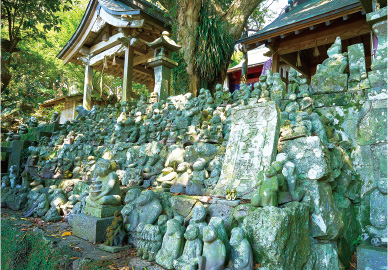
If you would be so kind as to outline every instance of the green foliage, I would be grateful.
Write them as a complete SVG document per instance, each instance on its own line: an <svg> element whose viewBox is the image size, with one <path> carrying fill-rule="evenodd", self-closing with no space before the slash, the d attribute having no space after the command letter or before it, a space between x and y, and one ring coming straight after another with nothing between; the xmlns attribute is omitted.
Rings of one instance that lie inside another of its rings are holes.
<svg viewBox="0 0 388 270"><path fill-rule="evenodd" d="M231 68L239 64L241 61L243 57L243 53L240 51L235 51L232 56L231 59L230 63L229 64L229 68Z"/></svg>
<svg viewBox="0 0 388 270"><path fill-rule="evenodd" d="M360 234L355 241L354 239L353 243L352 241L352 246L355 247L359 246L362 242L362 238Z"/></svg>
<svg viewBox="0 0 388 270"><path fill-rule="evenodd" d="M227 23L220 20L217 15L213 15L210 8L203 7L200 12L200 16L197 33L195 52L195 68L200 78L209 84L211 84L216 80L218 75L222 72L225 67L226 63L228 63L234 51L234 40L230 35L227 28Z"/></svg>
<svg viewBox="0 0 388 270"><path fill-rule="evenodd" d="M182 52L178 51L179 52L174 52L172 56L172 59L178 63L178 67L174 68L172 71L172 87L174 95L183 94L189 91L189 77L186 69L188 64L184 61Z"/></svg>
<svg viewBox="0 0 388 270"><path fill-rule="evenodd" d="M1 248L1 269L17 270L22 269L28 270L39 269L45 270L56 269L65 269L66 265L65 258L69 258L66 252L69 253L69 249L53 249L48 242L44 241L42 234L30 231L25 232L20 230L22 226L15 226L14 222L8 219L2 219L1 230L2 247Z"/></svg>

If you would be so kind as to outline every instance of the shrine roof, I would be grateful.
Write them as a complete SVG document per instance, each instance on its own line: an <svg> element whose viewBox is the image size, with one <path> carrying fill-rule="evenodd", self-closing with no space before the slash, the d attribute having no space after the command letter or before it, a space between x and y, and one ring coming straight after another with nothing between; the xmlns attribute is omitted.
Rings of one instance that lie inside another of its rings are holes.
<svg viewBox="0 0 388 270"><path fill-rule="evenodd" d="M283 11L274 21L253 35L239 40L238 43L253 43L251 41L261 41L271 37L274 37L289 32L304 28L332 19L344 16L355 12L356 11L361 11L361 6L358 0L312 0L300 4L292 8L287 12Z"/></svg>

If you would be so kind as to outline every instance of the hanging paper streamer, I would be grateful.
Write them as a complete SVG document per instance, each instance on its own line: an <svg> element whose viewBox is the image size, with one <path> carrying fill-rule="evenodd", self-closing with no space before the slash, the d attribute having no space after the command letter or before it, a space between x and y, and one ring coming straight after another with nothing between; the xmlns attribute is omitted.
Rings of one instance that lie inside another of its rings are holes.
<svg viewBox="0 0 388 270"><path fill-rule="evenodd" d="M300 56L300 51L298 51L297 56L297 61L296 66L298 66L298 67L302 66Z"/></svg>
<svg viewBox="0 0 388 270"><path fill-rule="evenodd" d="M108 58L104 57L103 69L105 69L107 66L107 59Z"/></svg>
<svg viewBox="0 0 388 270"><path fill-rule="evenodd" d="M116 65L116 59L114 54L113 62L112 65Z"/></svg>
<svg viewBox="0 0 388 270"><path fill-rule="evenodd" d="M319 57L320 54L317 46L317 42L316 42L313 54L314 57Z"/></svg>

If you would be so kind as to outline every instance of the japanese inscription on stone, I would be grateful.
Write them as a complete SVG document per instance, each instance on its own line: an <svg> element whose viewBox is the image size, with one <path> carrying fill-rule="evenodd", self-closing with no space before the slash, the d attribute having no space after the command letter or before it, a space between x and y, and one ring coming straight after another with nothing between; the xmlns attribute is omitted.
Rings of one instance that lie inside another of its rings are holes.
<svg viewBox="0 0 388 270"><path fill-rule="evenodd" d="M224 160L221 175L217 185L211 195L225 195L227 189L236 189L238 198L249 198L254 189L258 177L258 173L267 167L275 159L280 125L280 116L277 107L273 101L264 103L238 107L233 110L233 115L232 126Z"/></svg>

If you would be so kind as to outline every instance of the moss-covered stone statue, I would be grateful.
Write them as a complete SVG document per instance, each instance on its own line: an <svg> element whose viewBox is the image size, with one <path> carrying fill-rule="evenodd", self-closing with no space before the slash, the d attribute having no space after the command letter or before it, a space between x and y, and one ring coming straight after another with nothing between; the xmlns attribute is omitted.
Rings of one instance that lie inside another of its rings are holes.
<svg viewBox="0 0 388 270"><path fill-rule="evenodd" d="M116 210L114 214L114 219L112 223L107 229L106 241L103 245L110 246L122 246L126 244L127 238L126 233L123 227L123 217L120 211Z"/></svg>
<svg viewBox="0 0 388 270"><path fill-rule="evenodd" d="M202 255L199 261L199 270L220 270L224 269L224 266L226 258L226 249L224 243L218 238L217 231L213 226L206 226L203 230L203 239L204 243Z"/></svg>
<svg viewBox="0 0 388 270"><path fill-rule="evenodd" d="M110 215L114 213L102 213L104 208L121 205L121 200L119 184L119 180L117 174L114 172L116 168L116 163L112 161L105 159L101 159L97 161L95 168L95 172L98 177L93 179L92 183L90 187L89 195L86 199L86 203L85 212L87 214L94 215L94 211L93 208L101 209L101 213L96 215L99 217L103 217L105 215Z"/></svg>
<svg viewBox="0 0 388 270"><path fill-rule="evenodd" d="M194 270L198 269L198 265L202 252L203 244L199 232L199 228L193 225L189 225L184 235L186 241L182 256L175 260L174 261L174 269L181 270Z"/></svg>
<svg viewBox="0 0 388 270"><path fill-rule="evenodd" d="M174 261L181 256L183 250L184 242L183 237L183 233L181 228L182 224L178 220L174 218L175 219L170 219L167 223L167 230L163 238L163 242L162 247L159 251L156 256L156 262L167 269L174 269Z"/></svg>
<svg viewBox="0 0 388 270"><path fill-rule="evenodd" d="M253 270L253 255L251 247L248 241L244 236L243 228L236 227L232 229L231 235L230 242L232 249L231 259L232 263L232 270Z"/></svg>
<svg viewBox="0 0 388 270"><path fill-rule="evenodd" d="M279 184L279 180L277 176L277 170L273 163L264 171L264 177L260 178L255 186L257 188L257 192L251 196L251 204L254 206L278 206L278 198Z"/></svg>
<svg viewBox="0 0 388 270"><path fill-rule="evenodd" d="M372 193L370 197L370 219L371 225L367 225L367 229L371 237L371 241L372 245L377 246L387 246L387 178L381 178L377 184L377 188Z"/></svg>
<svg viewBox="0 0 388 270"><path fill-rule="evenodd" d="M205 180L209 177L209 175L206 169L205 170L206 163L205 159L201 158L199 158L193 165L193 173L190 178L190 180L186 188L186 193L189 195L200 195L202 194L202 190L205 186L204 185Z"/></svg>

